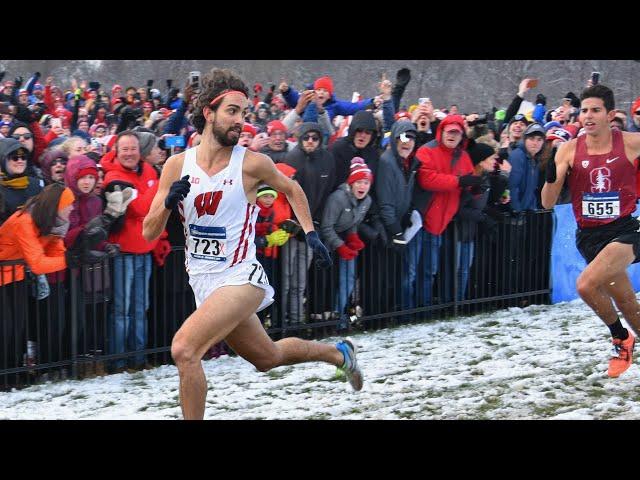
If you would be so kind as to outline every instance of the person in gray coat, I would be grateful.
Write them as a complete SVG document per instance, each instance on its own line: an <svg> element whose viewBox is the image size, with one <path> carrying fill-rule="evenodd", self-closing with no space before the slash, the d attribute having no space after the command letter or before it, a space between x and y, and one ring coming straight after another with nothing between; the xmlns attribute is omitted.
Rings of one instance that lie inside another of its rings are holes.
<svg viewBox="0 0 640 480"><path fill-rule="evenodd" d="M354 157L351 162L350 173L346 183L340 185L329 197L323 213L321 224L321 236L326 246L331 250L335 250L339 257L339 285L334 304L334 310L340 318L339 328L347 328L348 323L345 308L355 285L356 273L356 258L359 252L365 245L358 235L358 225L364 220L365 216L371 205L372 200L368 194L373 180L373 174L362 158Z"/></svg>

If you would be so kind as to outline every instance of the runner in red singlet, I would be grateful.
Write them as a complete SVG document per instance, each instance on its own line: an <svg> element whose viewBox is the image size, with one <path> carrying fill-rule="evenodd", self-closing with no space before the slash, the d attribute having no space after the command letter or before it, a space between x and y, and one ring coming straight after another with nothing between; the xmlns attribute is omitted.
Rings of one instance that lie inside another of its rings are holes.
<svg viewBox="0 0 640 480"><path fill-rule="evenodd" d="M640 308L626 270L629 265L640 261L640 221L631 215L636 209L635 159L640 155L640 133L629 133L609 128L615 113L614 96L612 90L603 85L595 85L584 90L581 96L580 120L586 134L564 144L559 148L554 161L548 162L545 183L542 192L542 203L545 208L553 208L568 174L573 208L578 226L576 241L578 249L588 264L577 280L576 287L580 296L609 327L613 340L613 351L608 370L609 377L618 377L631 366L635 336L624 328L614 307L613 302L635 334L640 334Z"/></svg>

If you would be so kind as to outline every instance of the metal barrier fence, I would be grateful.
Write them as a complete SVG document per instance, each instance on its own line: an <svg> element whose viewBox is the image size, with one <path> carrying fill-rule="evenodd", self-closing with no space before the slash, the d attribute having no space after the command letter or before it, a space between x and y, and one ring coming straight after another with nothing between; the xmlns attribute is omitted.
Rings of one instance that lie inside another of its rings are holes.
<svg viewBox="0 0 640 480"><path fill-rule="evenodd" d="M290 336L321 338L354 330L370 330L434 319L440 319L550 301L549 277L553 222L550 210L503 217L494 235L477 232L471 246L462 242L455 222L441 235L441 245L422 234L402 250L396 251L377 244L367 245L353 262L343 262L334 254L334 269L317 270L304 243L292 239L280 249L278 259L259 257L276 292L275 303L258 314L273 340ZM24 280L0 286L0 389L25 386L33 383L67 377L80 378L120 371L127 367L135 369L171 363L170 347L173 336L183 322L196 307L185 269L183 247L174 247L164 266L159 269L149 256L122 255L97 264L47 275L48 281L27 272ZM0 262L0 268L13 272L14 279L23 262Z"/></svg>

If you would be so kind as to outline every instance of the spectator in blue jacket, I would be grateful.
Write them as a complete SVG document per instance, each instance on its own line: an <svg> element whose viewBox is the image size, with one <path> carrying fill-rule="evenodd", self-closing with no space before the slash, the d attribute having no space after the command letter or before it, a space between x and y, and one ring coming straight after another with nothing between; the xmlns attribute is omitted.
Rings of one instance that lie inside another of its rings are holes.
<svg viewBox="0 0 640 480"><path fill-rule="evenodd" d="M511 198L511 204L514 211L535 210L539 208L538 204L536 191L538 184L539 168L539 164L541 152L544 145L545 135L544 127L537 123L533 123L527 127L524 133L524 138L510 154L508 160L512 167L511 173L509 177L509 186Z"/></svg>
<svg viewBox="0 0 640 480"><path fill-rule="evenodd" d="M350 102L336 99L333 93L333 82L331 78L327 76L318 78L313 84L313 88L316 92L317 97L319 101L327 111L331 120L337 115L348 116L353 115L359 111L364 110L374 102L374 98L370 98L357 102ZM298 104L299 92L288 86L286 82L280 83L280 91L289 107L293 108ZM317 105L312 101L306 108L303 115L303 122L318 122L317 115Z"/></svg>

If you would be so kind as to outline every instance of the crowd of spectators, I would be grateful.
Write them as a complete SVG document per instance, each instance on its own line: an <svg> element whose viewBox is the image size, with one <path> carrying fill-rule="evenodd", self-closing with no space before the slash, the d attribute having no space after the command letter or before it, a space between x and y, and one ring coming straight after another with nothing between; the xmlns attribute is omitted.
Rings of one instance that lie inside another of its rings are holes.
<svg viewBox="0 0 640 480"><path fill-rule="evenodd" d="M455 219L458 230L455 263L459 279L458 300L465 299L477 235L493 235L498 217L541 208L540 195L546 163L553 160L558 145L581 134L578 97L570 91L564 98L548 101L541 92L531 101L524 100L538 82L526 77L506 109L487 105L486 112L461 112L457 105L437 106L427 97L407 98L403 94L411 79L411 71L400 69L393 82L384 76L371 98L337 99L331 77L321 76L295 87L284 82L266 89L257 82L238 144L270 156L282 173L297 180L307 196L314 225L338 260L338 287L332 299L332 314L346 327L355 282L357 257L364 248L387 248L403 254L402 309L431 304L433 281L438 272L443 233ZM169 79L161 86L153 79L138 87L54 78L36 72L26 80L18 75L12 82L0 71L0 261L24 260L40 287L38 299L45 298L53 288L69 288L61 271L113 258L113 299L109 307L109 354L144 349L147 343L147 319L152 261L161 268L172 246L185 244L175 211L162 238L148 243L142 236L142 223L157 189L162 165L169 156L199 144L200 137L191 121L199 84L191 77L180 90ZM278 283L287 325L308 323L307 281L313 257L285 196L264 184L257 190L260 214L256 228L258 255L272 283ZM636 132L640 127L640 97L628 113L618 110L611 127ZM3 266L0 277L0 294L25 280L23 271L16 275L14 266ZM128 366L142 369L145 360L140 354ZM114 362L114 371L123 371L125 360ZM25 354L25 365L37 361ZM19 338L20 346L33 339Z"/></svg>

